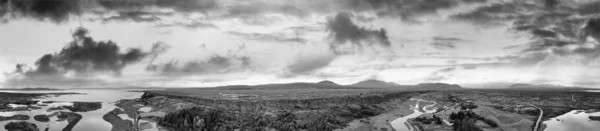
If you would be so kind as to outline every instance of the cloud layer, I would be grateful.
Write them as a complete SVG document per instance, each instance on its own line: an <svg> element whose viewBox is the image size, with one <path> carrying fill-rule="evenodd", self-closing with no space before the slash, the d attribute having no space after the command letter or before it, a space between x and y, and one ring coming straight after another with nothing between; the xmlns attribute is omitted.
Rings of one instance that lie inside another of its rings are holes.
<svg viewBox="0 0 600 131"><path fill-rule="evenodd" d="M113 84L129 80L133 83L150 80L160 83L179 84L225 81L218 84L243 83L275 82L296 80L305 81L333 80L337 83L351 83L365 79L380 79L405 84L415 84L421 82L475 83L494 82L521 82L598 85L600 81L588 80L600 76L600 52L600 2L593 0L315 0L296 1L276 0L253 0L245 1L223 0L42 0L0 0L0 24L0 28L13 30L17 27L30 26L18 30L31 32L56 28L36 25L53 25L61 28L78 24L96 30L94 38L115 40L96 40L91 38L89 29L79 28L71 31L72 40L56 52L33 53L35 58L16 57L8 58L0 57L0 67L9 63L11 70L5 70L5 85L39 85L60 83L82 85ZM54 30L45 30L47 34L30 37L48 38L49 42L60 43L65 41L53 35ZM24 33L3 33L9 40L0 40L3 43L17 43ZM1 46L0 54L21 53L11 50L13 46Z"/></svg>
<svg viewBox="0 0 600 131"><path fill-rule="evenodd" d="M156 55L165 49L159 45L155 45L151 51L145 52L138 48L131 48L123 52L117 44L111 41L97 41L88 36L89 30L85 28L81 27L76 29L72 32L73 41L69 42L60 52L46 54L39 58L35 63L35 67L28 69L24 69L24 64L17 64L15 72L11 73L12 77L9 79L8 84L30 84L37 85L51 82L56 80L63 81L61 80L72 81L78 81L78 79L73 79L80 77L84 78L101 74L116 76L121 75L121 70L128 65L138 62L149 56Z"/></svg>

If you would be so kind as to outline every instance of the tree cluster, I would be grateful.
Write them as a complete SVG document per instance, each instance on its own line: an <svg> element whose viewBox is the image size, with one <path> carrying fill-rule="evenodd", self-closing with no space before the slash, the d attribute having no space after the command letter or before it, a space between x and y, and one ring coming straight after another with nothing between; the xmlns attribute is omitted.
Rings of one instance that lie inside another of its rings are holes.
<svg viewBox="0 0 600 131"><path fill-rule="evenodd" d="M453 120L454 124L453 125L453 130L458 131L481 131L483 130L475 125L475 124L477 120L483 121L487 124L492 127L498 127L498 124L494 121L485 117L479 115L475 113L470 110L464 110L457 113L454 113L454 112L450 114L449 119Z"/></svg>
<svg viewBox="0 0 600 131"><path fill-rule="evenodd" d="M433 115L433 116L429 118L427 117L419 117L415 118L415 122L416 121L426 124L431 124L433 123L439 125L443 124L442 118L439 117L435 115Z"/></svg>

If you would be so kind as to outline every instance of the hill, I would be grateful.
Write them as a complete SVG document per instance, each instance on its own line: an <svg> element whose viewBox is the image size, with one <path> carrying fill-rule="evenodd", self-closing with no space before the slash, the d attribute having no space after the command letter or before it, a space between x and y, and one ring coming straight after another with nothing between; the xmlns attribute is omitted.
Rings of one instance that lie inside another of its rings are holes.
<svg viewBox="0 0 600 131"><path fill-rule="evenodd" d="M369 80L361 81L354 84L349 85L347 86L362 87L391 87L402 86L398 84L393 82L388 82L377 80L371 79Z"/></svg>
<svg viewBox="0 0 600 131"><path fill-rule="evenodd" d="M461 86L456 84L438 83L422 83L415 85L415 89L416 88L424 90L437 90L454 89L462 89L462 87Z"/></svg>

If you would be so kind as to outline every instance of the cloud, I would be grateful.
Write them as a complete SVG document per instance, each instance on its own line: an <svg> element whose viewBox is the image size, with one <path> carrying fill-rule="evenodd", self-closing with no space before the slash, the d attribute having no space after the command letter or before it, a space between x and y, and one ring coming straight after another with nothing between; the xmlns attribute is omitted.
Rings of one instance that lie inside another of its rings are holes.
<svg viewBox="0 0 600 131"><path fill-rule="evenodd" d="M456 48L454 44L452 43L445 43L439 42L435 42L430 44L431 45L438 49L454 49Z"/></svg>
<svg viewBox="0 0 600 131"><path fill-rule="evenodd" d="M237 55L230 56L214 55L204 60L200 60L190 61L179 65L179 61L171 61L166 63L158 64L151 64L146 67L146 70L158 73L162 75L173 76L186 76L190 75L211 74L221 74L233 72L242 70L248 68L252 63L251 58L247 56L235 56Z"/></svg>
<svg viewBox="0 0 600 131"><path fill-rule="evenodd" d="M189 29L193 29L208 28L212 28L217 29L218 27L216 25L209 23L195 21L193 22L186 23L182 22L177 22L166 24L159 24L154 27L161 28L166 28L177 27L181 27Z"/></svg>
<svg viewBox="0 0 600 131"><path fill-rule="evenodd" d="M178 0L174 1L170 0L65 0L3 0L0 4L0 8L5 9L4 13L0 12L0 15L5 15L9 14L17 18L32 18L38 20L59 23L66 21L72 16L80 16L85 13L97 15L106 15L114 12L118 12L118 15L104 19L104 21L119 20L132 20L136 22L153 22L161 19L156 15L165 15L164 12L160 12L159 10L171 10L178 13L207 13L210 11L216 11L220 7L215 0Z"/></svg>
<svg viewBox="0 0 600 131"><path fill-rule="evenodd" d="M453 37L433 36L435 37L432 37L433 42L429 44L431 45L438 49L454 49L456 48L455 44L458 42L465 41L465 40L459 38Z"/></svg>
<svg viewBox="0 0 600 131"><path fill-rule="evenodd" d="M557 34L554 32L542 29L533 29L531 33L536 36L541 37L557 37Z"/></svg>
<svg viewBox="0 0 600 131"><path fill-rule="evenodd" d="M297 57L295 61L293 61L290 65L286 66L290 73L295 74L304 74L309 73L321 68L328 66L336 57L333 55L327 55L325 56L305 56Z"/></svg>
<svg viewBox="0 0 600 131"><path fill-rule="evenodd" d="M140 11L131 11L129 12L118 12L118 14L117 16L113 16L106 18L103 19L104 22L113 21L125 21L130 20L136 22L154 22L162 20L153 13Z"/></svg>
<svg viewBox="0 0 600 131"><path fill-rule="evenodd" d="M329 30L329 34L333 41L330 45L330 47L334 53L342 53L353 52L356 50L344 51L340 51L338 47L347 43L351 44L352 46L357 48L357 50L363 50L363 46L367 46L372 47L376 45L386 48L391 46L391 43L388 38L386 30L382 28L380 29L370 29L356 25L350 18L354 16L350 13L339 13L332 18L328 19L327 24L327 29Z"/></svg>
<svg viewBox="0 0 600 131"><path fill-rule="evenodd" d="M581 6L578 7L577 10L578 11L580 15L591 15L595 14L600 13L600 9L598 8L600 5L600 1L594 1L596 2L586 3L582 3Z"/></svg>
<svg viewBox="0 0 600 131"><path fill-rule="evenodd" d="M145 52L138 48L131 48L124 52L121 52L120 47L115 43L111 41L96 41L88 36L89 30L82 27L72 31L73 41L69 42L60 52L46 54L39 58L35 63L35 68L28 70L23 69L24 65L22 64L17 64L16 69L18 73L22 74L24 78L17 78L11 79L9 84L23 83L34 84L45 83L49 80L72 81L70 80L59 80L62 79L71 79L69 77L73 77L76 79L84 79L88 77L93 77L100 74L106 74L114 76L119 76L123 68L129 65L140 61L149 55L156 54L155 49L149 52Z"/></svg>
<svg viewBox="0 0 600 131"><path fill-rule="evenodd" d="M77 15L81 13L80 5L80 1L76 0L62 1L64 0L5 0L0 3L0 8L4 8L6 11L3 15L10 14L8 13L26 17L30 17L35 19L44 21L47 20L59 23L64 21L69 18L70 14Z"/></svg>
<svg viewBox="0 0 600 131"><path fill-rule="evenodd" d="M375 12L379 16L389 17L396 18L401 18L402 22L415 23L421 23L417 18L431 14L437 14L437 10L447 9L455 7L461 4L465 4L478 3L486 2L488 0L370 0L366 1L362 0L342 0L330 3L331 4L335 4L342 5L344 9L347 9L347 11L358 12Z"/></svg>
<svg viewBox="0 0 600 131"><path fill-rule="evenodd" d="M263 41L282 42L291 42L304 43L308 41L307 39L301 38L297 36L288 36L282 33L270 33L272 34L264 33L250 33L234 31L229 31L228 33L235 36L239 36L247 39Z"/></svg>
<svg viewBox="0 0 600 131"><path fill-rule="evenodd" d="M237 2L210 0L101 0L70 0L66 1L56 0L4 0L0 3L0 7L7 8L12 6L11 10L0 11L0 15L5 14L10 14L16 18L34 18L38 20L48 20L58 23L66 21L71 17L92 16L99 17L105 21L114 21L154 22L169 18L163 18L175 14L200 14L204 16L208 19L238 19L246 24L253 25L267 25L274 22L282 17L272 17L269 15L276 14L287 17L304 18L313 14L329 14L337 12L372 13L380 17L400 18L406 22L420 22L415 18L432 14L436 14L439 10L452 8L462 4L479 3L486 2L486 0L370 0L366 1L362 0L333 0L323 1L319 0L297 1L281 1L256 0ZM109 16L117 13L118 15L105 18L103 16ZM365 20L359 17L358 20Z"/></svg>
<svg viewBox="0 0 600 131"><path fill-rule="evenodd" d="M591 37L595 39L596 39L596 41L600 42L600 17L596 17L598 18L591 18L588 20L587 21L585 25L581 31L582 34L581 35L582 38Z"/></svg>
<svg viewBox="0 0 600 131"><path fill-rule="evenodd" d="M426 81L430 81L437 82L447 79L452 76L450 75L448 75L448 73L456 70L456 67L447 67L435 71L430 74L430 75L425 78Z"/></svg>
<svg viewBox="0 0 600 131"><path fill-rule="evenodd" d="M539 7L528 3L518 2L503 2L501 3L495 3L490 5L478 7L472 11L466 12L461 13L450 16L450 18L454 20L472 22L476 24L483 25L497 25L502 23L513 18L516 18L525 13L518 12L520 11L524 12L539 9Z"/></svg>
<svg viewBox="0 0 600 131"><path fill-rule="evenodd" d="M219 8L221 6L214 0L177 0L175 1L171 0L96 0L102 7L113 10L141 9L154 7L158 8L171 9L177 12L185 13L196 12L200 12L205 13Z"/></svg>

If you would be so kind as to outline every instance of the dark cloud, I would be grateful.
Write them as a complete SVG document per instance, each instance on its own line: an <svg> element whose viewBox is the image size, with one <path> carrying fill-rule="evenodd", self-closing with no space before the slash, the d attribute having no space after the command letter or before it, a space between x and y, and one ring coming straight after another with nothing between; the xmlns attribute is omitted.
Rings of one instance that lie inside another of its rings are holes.
<svg viewBox="0 0 600 131"><path fill-rule="evenodd" d="M295 74L305 74L324 67L329 65L335 58L335 56L329 55L327 56L314 57L306 58L299 57L301 58L299 58L289 65L287 67L290 73Z"/></svg>
<svg viewBox="0 0 600 131"><path fill-rule="evenodd" d="M161 19L153 13L148 12L136 11L133 11L129 12L119 12L117 16L113 16L103 19L104 22L113 21L125 21L130 20L136 22L151 22L160 21Z"/></svg>
<svg viewBox="0 0 600 131"><path fill-rule="evenodd" d="M522 15L527 13L524 12L535 10L540 10L540 7L534 4L522 2L503 2L501 3L496 3L491 5L479 7L471 11L454 15L449 17L455 20L472 22L476 24L485 25L497 25L501 24L506 21L515 19L516 18L523 17Z"/></svg>
<svg viewBox="0 0 600 131"><path fill-rule="evenodd" d="M452 43L446 43L438 42L434 42L429 45L431 45L436 48L439 49L454 49L457 47Z"/></svg>
<svg viewBox="0 0 600 131"><path fill-rule="evenodd" d="M111 41L96 41L87 35L90 31L81 27L73 31L72 34L74 40L68 43L60 52L47 54L39 58L35 63L36 67L30 70L24 70L22 64L18 64L16 67L19 73L23 74L24 79L10 79L9 81L18 83L22 81L27 81L27 83L32 84L46 80L68 79L63 76L66 74L71 74L79 78L83 78L97 74L105 74L120 75L122 69L128 65L140 61L150 54L155 54L154 49L149 52L145 52L138 48L131 48L122 53L120 47L115 43Z"/></svg>
<svg viewBox="0 0 600 131"><path fill-rule="evenodd" d="M247 68L251 65L252 62L249 56L227 56L215 55L210 57L205 60L197 60L188 62L181 64L177 61L171 61L166 63L160 64L151 64L146 67L146 70L158 73L162 75L177 76L195 75L204 74L214 74L227 73L241 70Z"/></svg>
<svg viewBox="0 0 600 131"><path fill-rule="evenodd" d="M597 47L597 43L586 38L593 38L597 42L600 38L600 18L590 14L595 14L600 13L598 6L599 2L590 2L570 3L573 5L562 5L564 1L550 0L545 0L538 3L534 2L527 2L519 1L499 3L480 7L471 11L451 16L452 20L457 20L473 22L482 25L497 25L497 23L507 23L512 22L512 30L519 32L524 32L531 33L533 37L530 42L523 45L525 49L514 57L510 58L509 62L517 66L530 66L535 65L551 56L581 56L579 60L585 64L600 57L600 51Z"/></svg>
<svg viewBox="0 0 600 131"><path fill-rule="evenodd" d="M414 18L432 14L436 14L438 10L451 8L461 4L484 2L487 0L331 0L327 1L317 0L276 2L266 1L248 1L228 3L215 0L2 0L0 7L6 7L0 10L0 15L7 14L15 14L17 18L24 17L35 18L41 20L49 19L54 22L60 22L68 20L70 16L80 16L85 13L101 16L104 21L119 20L117 21L130 20L136 22L153 22L161 20L162 16L165 16L176 13L180 14L199 13L207 15L209 19L215 19L228 18L238 19L247 24L258 25L266 25L275 22L277 22L274 17L268 17L269 14L281 14L286 16L299 17L305 17L315 13L324 14L329 14L333 12L351 12L360 13L365 12L377 14L377 17L385 17L400 18L404 21L409 22L419 22ZM107 18L102 17L108 15L118 12L118 15ZM369 20L359 16L358 20ZM10 6L15 7L10 10L5 8Z"/></svg>
<svg viewBox="0 0 600 131"><path fill-rule="evenodd" d="M354 16L349 13L338 13L337 15L327 21L327 28L329 31L330 37L335 41L330 44L330 48L336 53L342 53L345 51L338 51L337 47L344 44L349 43L361 50L363 49L363 46L368 46L373 47L373 45L378 45L384 47L390 47L391 43L388 38L386 30L382 28L380 29L370 29L356 25L350 18Z"/></svg>
<svg viewBox="0 0 600 131"><path fill-rule="evenodd" d="M190 13L194 12L199 13L206 13L217 10L220 7L215 0L134 0L2 0L0 3L0 15L5 15L9 14L16 18L20 18L24 17L28 18L32 18L43 21L47 20L58 23L66 21L72 16L80 16L84 13L89 13L102 16L114 12L118 12L118 15L103 19L103 21L122 20L131 20L137 22L152 22L160 20L159 15L167 15L163 12L146 12L140 10L157 9L169 9L179 13Z"/></svg>
<svg viewBox="0 0 600 131"><path fill-rule="evenodd" d="M435 36L431 38L436 41L449 41L451 42L464 41L463 39L454 37L447 37L439 36Z"/></svg>
<svg viewBox="0 0 600 131"><path fill-rule="evenodd" d="M189 29L209 28L219 28L216 25L209 23L194 21L195 22L186 23L180 22L176 22L168 24L159 24L155 27L162 28L181 27Z"/></svg>
<svg viewBox="0 0 600 131"><path fill-rule="evenodd" d="M455 44L458 42L465 41L465 40L459 38L451 37L436 36L432 37L433 42L429 44L438 49L454 49L456 48Z"/></svg>
<svg viewBox="0 0 600 131"><path fill-rule="evenodd" d="M600 46L598 45L589 46L581 45L582 46L578 46L569 48L556 48L552 50L552 53L557 55L564 56L581 56L585 59L581 59L580 62L587 64L592 61L597 60L599 57L600 59Z"/></svg>
<svg viewBox="0 0 600 131"><path fill-rule="evenodd" d="M298 6L293 5L293 2L278 4L273 2L253 1L249 1L251 2L237 4L230 6L226 7L227 12L223 17L238 18L245 19L262 18L266 18L257 16L263 16L270 13L275 13L293 16L300 17L304 17L308 15L308 11L298 8Z"/></svg>
<svg viewBox="0 0 600 131"><path fill-rule="evenodd" d="M600 42L600 17L596 18L592 18L588 20L587 21L585 25L581 31L582 34L581 35L582 38L589 37L595 38L596 40Z"/></svg>
<svg viewBox="0 0 600 131"><path fill-rule="evenodd" d="M193 12L198 12L205 13L219 8L221 6L214 0L96 0L102 7L113 10L139 10L139 9L155 7L159 8L172 9L178 12L186 13Z"/></svg>
<svg viewBox="0 0 600 131"><path fill-rule="evenodd" d="M234 31L229 31L228 33L232 35L238 36L249 39L263 41L283 42L294 42L303 43L307 42L307 40L303 38L301 38L297 36L287 36L281 33L274 33L270 34L264 33L249 33Z"/></svg>
<svg viewBox="0 0 600 131"><path fill-rule="evenodd" d="M579 14L584 15L591 15L600 13L600 8L597 7L600 7L600 1L596 1L596 2L582 4L577 8L577 12L578 10Z"/></svg>
<svg viewBox="0 0 600 131"><path fill-rule="evenodd" d="M416 23L420 22L415 18L431 14L436 14L438 10L444 9L448 9L463 4L486 2L486 0L342 0L329 4L338 4L343 6L348 11L357 12L361 12L372 11L379 15L377 16L396 17L401 18L405 22Z"/></svg>
<svg viewBox="0 0 600 131"><path fill-rule="evenodd" d="M534 29L530 32L534 35L540 37L557 37L557 34L554 32L542 29Z"/></svg>
<svg viewBox="0 0 600 131"><path fill-rule="evenodd" d="M54 73L58 73L58 71L73 71L78 74L83 74L97 72L110 72L119 73L122 68L131 63L139 61L145 57L146 53L141 51L141 49L133 48L129 49L124 53L120 53L120 47L115 43L111 41L96 41L87 35L87 29L82 28L78 28L73 34L76 40L71 42L59 52L55 54L48 54L39 59L36 64L38 68L35 72L47 74Z"/></svg>
<svg viewBox="0 0 600 131"><path fill-rule="evenodd" d="M81 1L75 0L15 0L2 0L0 3L0 8L5 8L4 15L9 14L15 14L13 15L28 17L43 21L62 22L69 18L70 15L78 15L81 13L81 9L79 6Z"/></svg>

